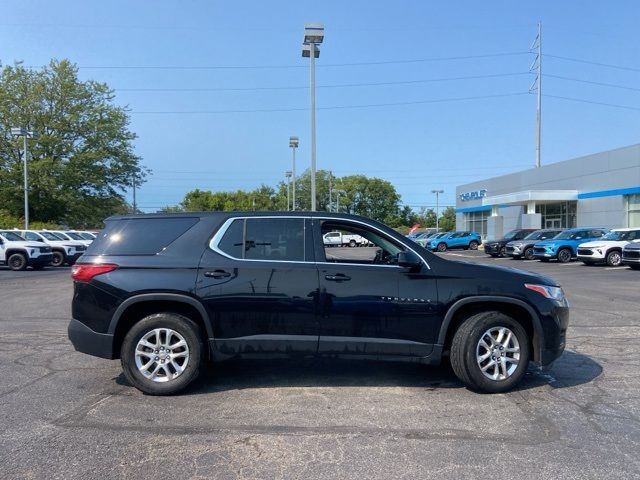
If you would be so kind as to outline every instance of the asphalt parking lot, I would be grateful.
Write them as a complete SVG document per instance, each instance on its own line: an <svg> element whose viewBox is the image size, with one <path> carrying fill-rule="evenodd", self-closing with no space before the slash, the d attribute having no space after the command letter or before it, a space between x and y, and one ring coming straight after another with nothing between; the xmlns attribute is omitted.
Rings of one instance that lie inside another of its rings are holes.
<svg viewBox="0 0 640 480"><path fill-rule="evenodd" d="M625 268L587 267L575 262L561 265L486 258L480 251L444 253L449 258L523 268L551 275L562 283L573 308L567 350L548 372L530 372L519 390L501 395L478 395L463 388L449 369L397 363L316 360L221 363L210 368L193 389L177 397L146 397L125 382L118 362L97 359L74 352L66 336L72 290L69 269L17 272L0 269L0 463L5 478L257 478L504 478L640 478L640 272Z"/></svg>

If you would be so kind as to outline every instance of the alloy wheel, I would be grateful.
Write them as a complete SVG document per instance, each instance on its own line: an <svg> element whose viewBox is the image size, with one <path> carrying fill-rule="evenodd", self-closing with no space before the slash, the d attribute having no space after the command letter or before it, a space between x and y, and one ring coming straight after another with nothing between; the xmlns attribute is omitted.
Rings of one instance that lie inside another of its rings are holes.
<svg viewBox="0 0 640 480"><path fill-rule="evenodd" d="M476 348L476 358L478 366L485 377L495 381L508 379L515 372L518 366L520 358L520 345L516 336L508 327L497 326L489 329L481 336Z"/></svg>
<svg viewBox="0 0 640 480"><path fill-rule="evenodd" d="M621 265L622 261L622 259L620 253L616 251L612 251L608 256L608 264L611 266L617 266Z"/></svg>
<svg viewBox="0 0 640 480"><path fill-rule="evenodd" d="M174 330L166 328L156 328L143 335L138 342L135 351L135 363L140 373L146 378L155 382L167 382L176 378L183 373L189 362L189 349L185 338L179 333Z"/></svg>

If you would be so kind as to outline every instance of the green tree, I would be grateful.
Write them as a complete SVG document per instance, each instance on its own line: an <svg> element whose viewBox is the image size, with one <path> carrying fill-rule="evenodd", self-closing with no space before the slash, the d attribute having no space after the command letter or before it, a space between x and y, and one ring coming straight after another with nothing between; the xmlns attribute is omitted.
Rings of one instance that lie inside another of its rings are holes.
<svg viewBox="0 0 640 480"><path fill-rule="evenodd" d="M401 225L403 220L400 205L400 196L390 182L377 178L370 178L363 175L354 175L339 178L336 182L337 188L346 192L340 199L341 210L375 219L395 227Z"/></svg>
<svg viewBox="0 0 640 480"><path fill-rule="evenodd" d="M441 231L454 231L456 227L456 216L454 207L449 206L444 209L439 220L439 227Z"/></svg>
<svg viewBox="0 0 640 480"><path fill-rule="evenodd" d="M20 126L35 131L37 138L29 140L30 157L28 163L29 182L30 218L35 221L52 222L77 227L100 226L104 218L112 214L127 212L129 208L124 199L124 192L131 187L135 177L138 186L143 183L148 172L134 153L132 142L137 136L128 129L129 118L125 108L113 105L114 94L106 84L93 81L80 81L74 64L64 61L54 61L39 70L28 69L19 64L4 67L0 72L0 202L5 210L14 216L23 216L22 163L22 140L10 136L10 127Z"/></svg>
<svg viewBox="0 0 640 480"><path fill-rule="evenodd" d="M436 225L436 213L434 209L430 208L428 209L423 209L418 215L418 223L424 228L434 228Z"/></svg>

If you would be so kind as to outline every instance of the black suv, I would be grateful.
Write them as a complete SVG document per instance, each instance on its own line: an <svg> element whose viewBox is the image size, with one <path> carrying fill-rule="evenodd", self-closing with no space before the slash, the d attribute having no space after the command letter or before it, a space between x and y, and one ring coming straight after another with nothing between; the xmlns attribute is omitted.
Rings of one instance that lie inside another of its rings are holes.
<svg viewBox="0 0 640 480"><path fill-rule="evenodd" d="M455 374L470 388L485 392L505 392L521 379L530 361L545 366L555 360L564 350L569 311L562 289L551 279L522 271L447 260L432 254L385 225L358 216L318 213L249 213L217 212L114 217L106 220L106 227L73 268L74 290L69 338L78 351L109 359L120 358L127 380L148 394L172 394L186 387L197 377L204 361L231 358L297 357L314 355L368 359L389 359L438 364L448 355ZM323 245L323 234L334 231L363 236L374 246L355 249L329 249Z"/></svg>
<svg viewBox="0 0 640 480"><path fill-rule="evenodd" d="M485 242L484 247L485 253L493 257L504 257L506 253L506 245L510 242L524 239L528 235L535 231L535 229L518 229L507 232L502 239Z"/></svg>

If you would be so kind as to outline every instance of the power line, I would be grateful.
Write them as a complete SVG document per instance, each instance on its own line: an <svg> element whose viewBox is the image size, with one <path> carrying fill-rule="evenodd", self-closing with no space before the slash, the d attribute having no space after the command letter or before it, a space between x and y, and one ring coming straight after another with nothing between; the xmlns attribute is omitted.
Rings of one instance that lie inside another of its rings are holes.
<svg viewBox="0 0 640 480"><path fill-rule="evenodd" d="M437 82L469 80L508 77L515 76L530 75L530 72L516 72L512 73L507 73L493 74L437 78L400 81L375 82L365 83L352 83L319 85L315 88L341 88L371 86L381 86L404 85ZM285 86L263 87L223 87L201 88L116 88L115 91L148 92L204 92L227 91L253 91L286 90L305 90L309 88L307 84L304 86Z"/></svg>
<svg viewBox="0 0 640 480"><path fill-rule="evenodd" d="M640 91L640 88L629 87L627 86L602 82L598 82L581 79L561 76L559 75L545 74L545 77L549 77L554 78L582 83L595 85L615 88L628 90L633 91Z"/></svg>
<svg viewBox="0 0 640 480"><path fill-rule="evenodd" d="M544 94L545 97L553 98L582 103L598 105L611 107L625 109L629 110L640 111L640 107L636 107L610 103L594 101L583 99L571 97L559 96L554 95Z"/></svg>
<svg viewBox="0 0 640 480"><path fill-rule="evenodd" d="M514 92L512 93L478 96L462 97L456 97L440 99L421 100L415 101L352 105L339 105L323 107L318 107L317 110L334 110L400 106L424 104L431 104L486 99L501 98L528 95L530 92ZM284 112L307 111L307 107L298 107L294 108L253 109L243 110L221 110L165 111L131 111L132 114L158 114L162 115L185 114L191 115L198 114L217 114L240 113L267 113Z"/></svg>
<svg viewBox="0 0 640 480"><path fill-rule="evenodd" d="M569 57L555 55L549 54L544 54L545 57L547 57L569 61L573 62L586 64L616 69L629 71L640 72L640 68L611 64L580 59Z"/></svg>
<svg viewBox="0 0 640 480"><path fill-rule="evenodd" d="M175 65L80 65L76 68L83 69L110 69L127 70L131 69L148 70L229 70L238 69L242 70L251 69L289 69L306 68L305 64L291 64L287 65L187 65L183 66ZM319 64L318 67L324 68L339 67L386 65L419 63L428 62L449 61L479 59L524 55L530 55L530 51L520 51L516 52L492 53L486 54L443 57L435 57L416 59L360 62L330 63ZM42 66L28 66L24 68L42 68Z"/></svg>

